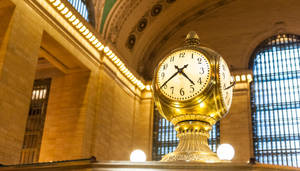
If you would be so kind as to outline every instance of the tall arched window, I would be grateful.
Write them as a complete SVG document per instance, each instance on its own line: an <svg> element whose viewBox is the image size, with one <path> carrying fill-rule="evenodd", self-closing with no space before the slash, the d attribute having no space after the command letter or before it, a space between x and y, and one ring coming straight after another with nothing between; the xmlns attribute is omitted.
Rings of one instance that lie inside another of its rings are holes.
<svg viewBox="0 0 300 171"><path fill-rule="evenodd" d="M300 36L288 34L279 34L264 41L258 46L253 55L252 65L253 73L253 81L251 89L251 101L252 115L253 133L254 153L257 162L263 163L283 165L298 167L300 166L300 101L299 97L300 89Z"/></svg>
<svg viewBox="0 0 300 171"><path fill-rule="evenodd" d="M162 117L159 113L157 109L154 109L154 116L153 131L152 160L161 160L161 159L164 155L174 151L176 148L179 142L178 138L176 136L176 132L173 125L168 121ZM213 152L216 152L218 146L220 142L219 129L219 122L213 126L213 127L210 133L210 137L208 141L209 146Z"/></svg>
<svg viewBox="0 0 300 171"><path fill-rule="evenodd" d="M89 21L89 14L87 6L86 0L68 0L73 7L77 10L86 21Z"/></svg>

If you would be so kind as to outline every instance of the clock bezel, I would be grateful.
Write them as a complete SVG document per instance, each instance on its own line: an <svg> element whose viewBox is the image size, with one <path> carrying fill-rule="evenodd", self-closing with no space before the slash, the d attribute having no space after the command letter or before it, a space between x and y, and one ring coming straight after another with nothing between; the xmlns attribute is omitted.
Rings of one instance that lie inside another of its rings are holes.
<svg viewBox="0 0 300 171"><path fill-rule="evenodd" d="M228 69L229 69L229 68L225 60L222 56L218 56L217 65L216 69L217 75L216 73L217 77L218 84L217 88L219 92L221 98L220 99L221 104L222 106L221 108L225 110L221 113L225 113L223 117L227 114L232 104L232 99L233 97L231 97L231 101L229 106L227 107L225 103L225 97L223 97L223 93L221 92L223 92L221 82L220 65L221 57L226 65L227 65ZM233 87L229 88L233 91ZM233 92L232 92L232 96L233 96Z"/></svg>
<svg viewBox="0 0 300 171"><path fill-rule="evenodd" d="M160 62L156 68L154 72L153 90L155 91L154 94L156 94L158 99L159 98L160 98L162 102L168 105L175 107L185 107L189 105L197 105L203 101L207 98L207 95L213 87L214 82L215 78L215 57L213 57L208 53L200 48L202 48L203 47L189 46L183 46L183 47L175 49L168 53ZM183 50L192 50L197 51L197 52L202 54L207 61L208 61L210 69L209 70L209 80L208 80L206 85L199 94L194 97L191 98L186 100L175 100L168 97L162 93L160 88L157 82L158 78L158 73L159 69L161 66L170 55L174 53Z"/></svg>

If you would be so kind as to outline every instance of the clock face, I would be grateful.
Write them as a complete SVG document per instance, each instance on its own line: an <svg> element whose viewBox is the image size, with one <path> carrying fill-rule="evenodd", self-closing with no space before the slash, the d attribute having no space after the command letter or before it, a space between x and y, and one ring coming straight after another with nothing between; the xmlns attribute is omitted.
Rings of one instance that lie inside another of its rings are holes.
<svg viewBox="0 0 300 171"><path fill-rule="evenodd" d="M189 100L198 95L205 89L209 82L210 78L210 65L208 59L201 53L195 50L179 50L166 57L159 67L157 73L156 80L157 78L157 84L159 88L163 95L170 99L178 101L182 101Z"/></svg>
<svg viewBox="0 0 300 171"><path fill-rule="evenodd" d="M231 77L229 69L225 61L221 56L220 58L219 69L220 83L221 89L221 93L223 104L224 104L227 111L228 111L231 105L232 100L233 88L228 88L231 84Z"/></svg>

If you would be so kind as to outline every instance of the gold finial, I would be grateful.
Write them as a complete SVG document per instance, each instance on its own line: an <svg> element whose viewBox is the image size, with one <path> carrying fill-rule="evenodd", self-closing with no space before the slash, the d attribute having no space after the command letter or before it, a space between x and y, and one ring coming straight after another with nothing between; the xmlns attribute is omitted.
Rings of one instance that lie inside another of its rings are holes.
<svg viewBox="0 0 300 171"><path fill-rule="evenodd" d="M199 37L195 31L190 31L187 35L185 41L184 40L185 45L200 45L200 41Z"/></svg>

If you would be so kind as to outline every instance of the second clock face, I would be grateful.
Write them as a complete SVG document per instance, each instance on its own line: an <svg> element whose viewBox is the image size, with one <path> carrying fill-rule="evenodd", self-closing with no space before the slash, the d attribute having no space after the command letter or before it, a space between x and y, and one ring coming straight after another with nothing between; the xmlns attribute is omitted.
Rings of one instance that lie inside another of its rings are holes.
<svg viewBox="0 0 300 171"><path fill-rule="evenodd" d="M221 87L220 86L222 99L223 100L223 104L224 104L227 111L228 111L231 105L232 100L233 88L226 88L230 86L231 82L231 78L230 71L225 61L222 57L220 57L219 68L220 83Z"/></svg>
<svg viewBox="0 0 300 171"><path fill-rule="evenodd" d="M189 100L200 94L207 86L210 79L210 65L208 59L201 53L195 50L189 50L183 50L177 51L166 57L159 67L157 74L157 84L160 90L164 95L170 99L180 101Z"/></svg>

